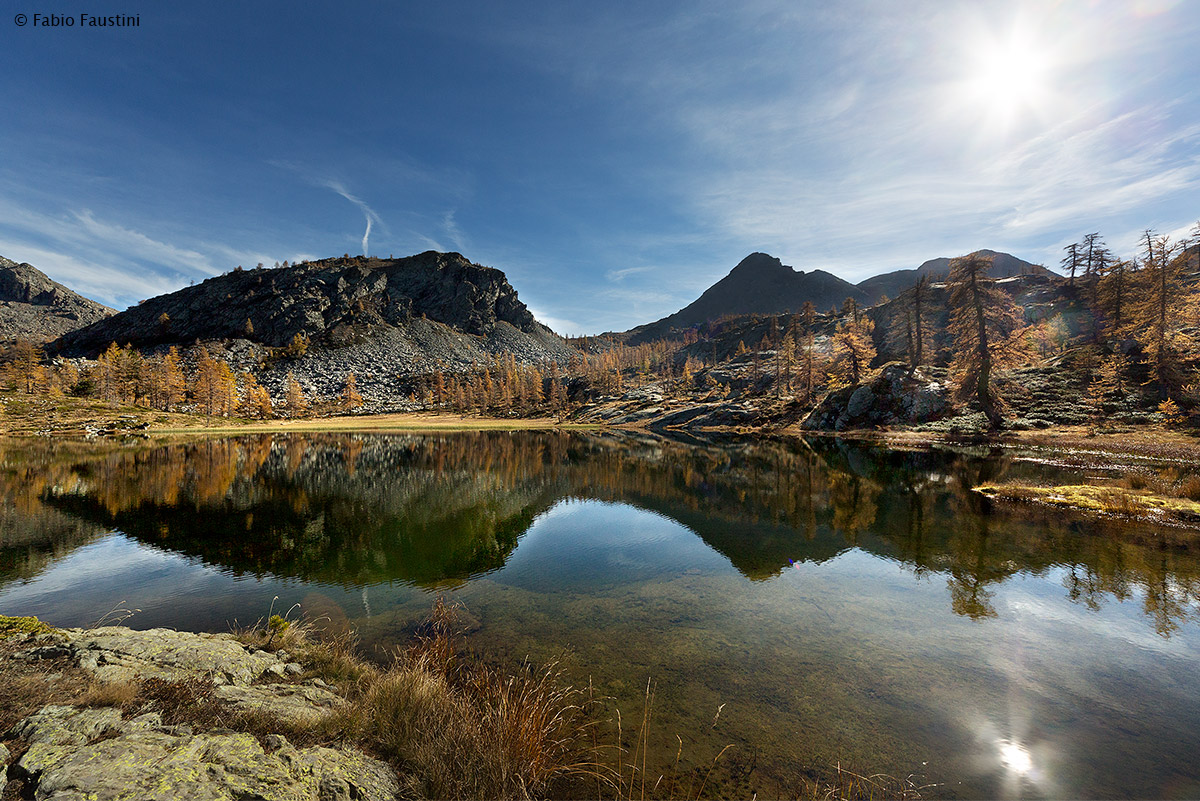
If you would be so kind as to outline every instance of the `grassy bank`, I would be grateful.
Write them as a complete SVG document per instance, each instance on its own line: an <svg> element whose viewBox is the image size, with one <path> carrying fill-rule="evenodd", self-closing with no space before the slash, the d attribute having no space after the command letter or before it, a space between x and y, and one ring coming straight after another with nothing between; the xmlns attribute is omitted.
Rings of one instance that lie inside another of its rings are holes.
<svg viewBox="0 0 1200 801"><path fill-rule="evenodd" d="M131 405L67 396L34 396L10 392L0 392L0 436L37 436L80 437L97 434L110 437L298 432L350 432L489 430L538 430L554 428L596 428L592 425L565 424L553 418L489 418L440 413L404 413L369 415L347 415L316 418L256 420L159 411Z"/></svg>

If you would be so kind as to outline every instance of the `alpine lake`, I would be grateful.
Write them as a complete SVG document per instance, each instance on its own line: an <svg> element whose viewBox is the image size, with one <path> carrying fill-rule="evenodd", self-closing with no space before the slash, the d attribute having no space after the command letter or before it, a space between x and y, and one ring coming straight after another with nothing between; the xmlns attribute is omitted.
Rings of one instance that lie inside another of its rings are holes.
<svg viewBox="0 0 1200 801"><path fill-rule="evenodd" d="M490 432L259 435L171 444L112 445L42 440L0 443L0 611L65 627L90 626L110 612L131 627L223 631L284 611L357 633L363 651L383 656L406 643L439 596L462 605L463 647L491 662L511 666L557 662L568 680L620 709L627 748L649 707L647 775L688 770L709 778L706 796L785 797L842 769L911 781L926 798L1200 797L1200 533L994 504L970 489L989 480L1084 482L1114 467L987 448L896 452L834 440L681 441L618 432Z"/></svg>

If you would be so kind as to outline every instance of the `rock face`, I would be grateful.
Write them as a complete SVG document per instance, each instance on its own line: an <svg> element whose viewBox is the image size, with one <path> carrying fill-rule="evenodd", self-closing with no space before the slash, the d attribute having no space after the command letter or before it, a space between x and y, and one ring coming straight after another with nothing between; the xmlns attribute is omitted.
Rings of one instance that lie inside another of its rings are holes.
<svg viewBox="0 0 1200 801"><path fill-rule="evenodd" d="M95 355L113 341L141 348L161 344L186 344L197 341L241 339L276 347L285 346L299 333L317 343L340 346L358 343L390 328L403 327L415 319L426 318L468 335L487 336L502 322L530 336L550 335L549 329L537 322L500 271L471 263L458 253L429 252L402 259L348 258L329 259L273 269L238 270L145 302L102 322L64 336L54 346L66 355Z"/></svg>
<svg viewBox="0 0 1200 801"><path fill-rule="evenodd" d="M396 799L401 789L395 774L384 764L355 751L313 747L297 749L280 735L269 735L265 748L252 735L240 733L193 734L187 726L164 726L158 713L149 713L125 721L114 708L87 709L68 706L48 706L19 723L8 734L26 739L30 746L9 772L35 786L33 798L47 801L140 799L160 801L250 798L269 800L316 799L323 801Z"/></svg>
<svg viewBox="0 0 1200 801"><path fill-rule="evenodd" d="M470 372L491 364L496 356L513 356L519 363L534 364L555 361L564 366L578 353L563 339L536 320L500 271L468 262L461 254L429 252L402 259L339 258L272 269L238 270L147 301L99 323L72 332L48 346L48 351L66 356L93 357L114 342L146 351L177 344L188 360L190 347L199 342L239 371L253 371L278 402L284 396L287 374L292 373L309 397L338 397L353 372L367 412L405 411L404 398L415 389L411 382L435 372ZM310 340L306 353L281 356L279 350L299 334Z"/></svg>
<svg viewBox="0 0 1200 801"><path fill-rule="evenodd" d="M881 425L921 423L937 419L947 414L951 407L944 369L922 367L910 376L908 365L892 363L883 367L879 375L871 382L830 392L802 423L803 428L811 430L844 430L876 427Z"/></svg>
<svg viewBox="0 0 1200 801"><path fill-rule="evenodd" d="M81 296L64 286L54 281L31 265L0 257L0 341L24 338L39 342L52 340L68 332L94 323L115 314L114 310Z"/></svg>

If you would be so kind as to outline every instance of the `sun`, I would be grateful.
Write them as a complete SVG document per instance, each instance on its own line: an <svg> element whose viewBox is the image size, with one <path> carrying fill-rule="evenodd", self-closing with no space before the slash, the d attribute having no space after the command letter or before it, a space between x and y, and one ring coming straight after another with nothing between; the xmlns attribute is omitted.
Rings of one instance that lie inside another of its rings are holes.
<svg viewBox="0 0 1200 801"><path fill-rule="evenodd" d="M968 54L968 64L964 82L965 95L971 104L982 108L995 121L1010 125L1028 115L1040 112L1046 108L1050 94L1049 88L1051 65L1046 48L1028 37L1014 34L1004 39L982 39L973 45Z"/></svg>

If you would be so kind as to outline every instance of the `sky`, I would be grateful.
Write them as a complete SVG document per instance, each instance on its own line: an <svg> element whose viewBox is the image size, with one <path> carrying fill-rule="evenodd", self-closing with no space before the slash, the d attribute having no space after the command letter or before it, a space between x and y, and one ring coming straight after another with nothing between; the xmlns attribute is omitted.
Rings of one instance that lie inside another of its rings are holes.
<svg viewBox="0 0 1200 801"><path fill-rule="evenodd" d="M622 330L663 317L690 302L751 252L767 252L800 270L824 269L850 281L986 247L1055 267L1066 245L1098 230L1118 255L1133 255L1143 229L1183 237L1200 218L1200 5L1189 0L1104 0L840 2L437 2L184 2L13 0L0 20L0 255L32 264L73 289L118 309L241 266L363 253L385 257L449 249L502 271L537 317L564 335ZM89 27L80 14L138 15L138 27ZM52 12L75 25L34 25L32 15Z"/></svg>

